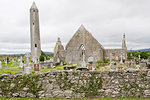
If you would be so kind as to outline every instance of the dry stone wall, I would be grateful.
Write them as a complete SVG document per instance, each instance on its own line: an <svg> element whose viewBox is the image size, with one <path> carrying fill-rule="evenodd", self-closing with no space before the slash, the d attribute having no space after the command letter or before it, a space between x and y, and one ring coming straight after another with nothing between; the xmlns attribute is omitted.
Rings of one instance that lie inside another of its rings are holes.
<svg viewBox="0 0 150 100"><path fill-rule="evenodd" d="M54 71L54 70L49 72L41 74L34 74L24 75L20 74L10 75L0 75L0 96L7 97L29 97L48 98L79 98L100 97L150 97L150 70L136 71L91 71L87 72L75 71Z"/></svg>

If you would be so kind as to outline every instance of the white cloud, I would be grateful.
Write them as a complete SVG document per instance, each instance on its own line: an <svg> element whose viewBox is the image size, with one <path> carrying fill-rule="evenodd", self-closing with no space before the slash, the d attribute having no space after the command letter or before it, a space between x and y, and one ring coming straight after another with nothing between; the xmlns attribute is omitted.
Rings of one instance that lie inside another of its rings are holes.
<svg viewBox="0 0 150 100"><path fill-rule="evenodd" d="M88 31L92 33L95 38L106 48L117 48L121 47L122 35L126 32L126 37L128 48L138 49L139 48L149 48L150 43L149 39L150 37L150 33L149 29L150 25L150 15L149 11L150 7L150 0L35 0L36 4L39 9L40 23L40 30L42 50L47 51L53 51L58 36L60 37L63 44L65 45L70 39L82 23ZM30 29L29 22L30 24L29 10L32 4L33 0L0 0L0 13L1 11L0 18L0 53L13 53L14 51L19 53L23 52L30 51Z"/></svg>

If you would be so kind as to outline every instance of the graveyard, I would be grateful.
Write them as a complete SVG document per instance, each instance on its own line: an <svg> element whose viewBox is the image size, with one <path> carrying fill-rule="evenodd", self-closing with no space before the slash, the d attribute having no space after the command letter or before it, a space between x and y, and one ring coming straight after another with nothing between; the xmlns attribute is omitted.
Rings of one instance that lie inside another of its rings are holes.
<svg viewBox="0 0 150 100"><path fill-rule="evenodd" d="M98 98L101 100L101 96L105 100L105 97L116 97L119 99L119 97L126 99L126 97L140 97L140 99L146 100L149 96L149 78L150 74L149 65L149 57L146 59L141 55L136 56L133 52L129 52L129 56L127 61L123 61L123 59L117 61L112 57L103 61L100 60L93 64L91 61L87 64L67 64L58 60L57 64L53 62L53 55L45 55L47 54L42 55L41 60L37 61L38 67L39 69L34 68L36 67L34 63L30 57L30 54L28 53L24 55L20 55L14 58L14 55L8 56L1 56L0 62L1 60L0 81L1 81L0 86L1 91L0 92L0 96L5 97L12 97L16 98L20 97L25 98L25 97L30 98L66 98L71 99L76 98L80 99L87 98ZM20 93L17 92L20 91Z"/></svg>
<svg viewBox="0 0 150 100"><path fill-rule="evenodd" d="M123 63L123 61L122 60L118 61L117 62L114 58L110 59L105 59L104 61L100 60L97 61L95 65L92 61L89 61L89 63L85 65L73 64L66 64L64 60L62 63L61 61L56 63L53 62L53 54L49 55L44 54L44 59L41 59L40 63L39 61L40 67L41 67L40 72L43 73L47 72L51 70L74 70L74 71L79 69L80 71L80 68L87 68L87 70L92 71L92 70L101 71L109 71L113 70L117 71L121 70L123 71L132 70L136 70L149 69L150 63L149 59L148 58L150 57L148 52L147 54L146 57L148 59L141 59L145 57L145 56L142 56L142 58L137 57L137 56L133 51L133 54L130 53L132 52L129 52L128 55L129 60ZM29 56L29 58L26 57L26 55L18 55L17 57L13 57L16 55L5 56L7 55L4 56L1 56L1 60L0 58L1 64L0 62L1 66L0 74L9 74L20 73L24 73L24 66L25 68L27 64L32 67L31 72L34 72L34 68L33 67L34 63ZM133 55L134 54L134 57ZM43 55L42 56L43 58ZM27 63L28 61L28 64Z"/></svg>

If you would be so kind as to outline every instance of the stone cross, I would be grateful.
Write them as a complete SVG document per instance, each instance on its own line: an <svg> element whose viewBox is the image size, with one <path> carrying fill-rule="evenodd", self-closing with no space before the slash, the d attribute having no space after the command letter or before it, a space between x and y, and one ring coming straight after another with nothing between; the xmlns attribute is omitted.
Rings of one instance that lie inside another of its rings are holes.
<svg viewBox="0 0 150 100"><path fill-rule="evenodd" d="M121 58L120 63L123 64L123 56L121 54Z"/></svg>
<svg viewBox="0 0 150 100"><path fill-rule="evenodd" d="M141 57L140 54L138 56L140 61Z"/></svg>
<svg viewBox="0 0 150 100"><path fill-rule="evenodd" d="M81 50L82 48L82 67L86 67L85 58L85 48L82 44Z"/></svg>

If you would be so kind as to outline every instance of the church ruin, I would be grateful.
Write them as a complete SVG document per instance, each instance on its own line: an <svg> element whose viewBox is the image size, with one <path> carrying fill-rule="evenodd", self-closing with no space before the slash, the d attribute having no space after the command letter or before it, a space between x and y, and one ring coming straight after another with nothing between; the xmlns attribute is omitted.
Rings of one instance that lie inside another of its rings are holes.
<svg viewBox="0 0 150 100"><path fill-rule="evenodd" d="M125 34L124 34L122 42L122 48L118 49L105 49L92 35L92 34L87 31L83 25L80 26L80 27L73 36L67 44L65 48L63 46L61 43L60 38L58 38L58 40L55 46L54 51L54 60L55 62L62 61L66 61L66 63L75 64L81 64L83 60L83 56L86 63L91 62L98 62L96 61L101 60L108 59L112 54L113 59L118 60L120 60L121 56L123 56L123 59L126 60L127 58L127 50L125 38Z"/></svg>

